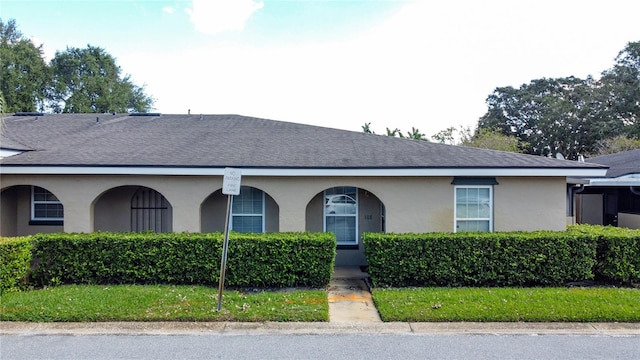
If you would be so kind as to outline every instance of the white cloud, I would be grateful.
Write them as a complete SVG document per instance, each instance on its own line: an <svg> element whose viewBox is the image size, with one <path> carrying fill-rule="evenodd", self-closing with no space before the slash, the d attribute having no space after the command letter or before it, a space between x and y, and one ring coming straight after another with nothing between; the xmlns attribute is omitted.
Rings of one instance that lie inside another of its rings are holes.
<svg viewBox="0 0 640 360"><path fill-rule="evenodd" d="M197 30L209 35L213 35L227 31L240 31L244 29L245 24L254 12L262 8L265 4L261 1L257 2L253 0L193 0L192 7L185 10L190 15L190 19Z"/></svg>
<svg viewBox="0 0 640 360"><path fill-rule="evenodd" d="M640 29L635 21L636 11L616 15L616 9L600 9L596 3L584 3L583 9L547 0L513 2L508 1L476 2L435 3L419 1L407 5L385 21L370 29L325 43L307 43L294 46L255 46L212 43L183 52L155 56L164 62L149 66L148 54L142 54L140 59L121 58L141 65L126 71L140 77L150 93L156 97L158 110L165 113L186 113L188 108L194 113L232 113L360 131L361 124L371 122L375 132L384 133L385 127L409 130L414 127L429 136L450 126L474 126L486 110L485 99L496 87L521 84L540 77L578 76L595 75L613 65L613 59L628 41L640 40ZM183 64L180 71L161 72L177 63ZM609 21L594 22L601 18Z"/></svg>
<svg viewBox="0 0 640 360"><path fill-rule="evenodd" d="M168 14L173 14L175 10L176 9L170 6L166 6L162 8L162 12Z"/></svg>

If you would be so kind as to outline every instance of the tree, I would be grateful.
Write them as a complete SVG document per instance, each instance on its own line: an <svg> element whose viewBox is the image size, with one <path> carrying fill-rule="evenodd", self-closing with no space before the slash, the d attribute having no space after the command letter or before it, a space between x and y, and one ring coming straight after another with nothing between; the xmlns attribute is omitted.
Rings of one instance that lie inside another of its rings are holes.
<svg viewBox="0 0 640 360"><path fill-rule="evenodd" d="M412 127L412 131L408 131L406 137L400 129L396 128L392 130L387 127L386 130L386 136L393 137L408 138L408 139L429 141L425 138L425 134L421 133L418 128ZM376 134L370 129L371 121L361 126L363 132L370 134Z"/></svg>
<svg viewBox="0 0 640 360"><path fill-rule="evenodd" d="M622 123L624 127L624 133L635 137L640 138L640 41L638 42L630 42L618 55L615 60L615 65L602 73L601 84L599 89L604 111L608 117L619 119Z"/></svg>
<svg viewBox="0 0 640 360"><path fill-rule="evenodd" d="M133 112L147 112L152 108L153 99L144 93L144 89L133 84L129 75L122 76L120 67L116 63L116 59L101 48L88 45L86 49L74 48L68 48L62 52L56 52L55 56L51 63L53 75L53 84L50 95L50 106L54 112L78 113Z"/></svg>
<svg viewBox="0 0 640 360"><path fill-rule="evenodd" d="M376 134L370 129L370 126L371 122L367 123L366 122L363 126L362 124L362 129L364 133L372 134Z"/></svg>
<svg viewBox="0 0 640 360"><path fill-rule="evenodd" d="M454 134L458 130L454 127L449 127L445 129L444 129L433 135L430 137L440 143L445 144L455 145L456 144L456 140Z"/></svg>
<svg viewBox="0 0 640 360"><path fill-rule="evenodd" d="M610 154L636 149L640 149L640 139L630 138L624 135L621 135L616 137L607 139L601 142L599 148L597 152L593 154L594 156Z"/></svg>
<svg viewBox="0 0 640 360"><path fill-rule="evenodd" d="M420 132L419 129L412 127L412 130L407 132L407 138L415 140L421 140L428 141L428 140L423 133ZM401 135L400 133L400 137L404 137Z"/></svg>
<svg viewBox="0 0 640 360"><path fill-rule="evenodd" d="M5 25L0 18L0 91L5 102L3 108L4 112L22 112L43 111L46 94L46 89L50 79L48 68L43 57L42 46L37 47L18 30L14 19L9 20Z"/></svg>
<svg viewBox="0 0 640 360"><path fill-rule="evenodd" d="M494 129L505 135L517 137L524 144L528 144L524 151L531 154L548 155L562 154L569 159L577 159L579 154L597 153L604 140L623 135L633 138L640 138L640 42L631 42L618 54L614 67L603 72L600 81L589 77L583 80L573 77L533 80L517 89L510 87L497 88L487 99L488 111L479 121L478 129Z"/></svg>
<svg viewBox="0 0 640 360"><path fill-rule="evenodd" d="M510 152L514 152L519 153L523 152L522 148L525 147L521 143L519 139L513 136L507 136L498 131L491 129L479 129L471 136L462 134L461 145L464 146L488 149Z"/></svg>
<svg viewBox="0 0 640 360"><path fill-rule="evenodd" d="M397 136L401 138L405 137L404 136L401 131L400 129L396 128L392 130L391 129L387 127L386 130L386 136L392 137L396 137Z"/></svg>
<svg viewBox="0 0 640 360"><path fill-rule="evenodd" d="M571 77L566 78L533 80L530 84L524 84L518 89L511 87L497 88L487 99L488 111L479 121L478 130L492 129L508 136L515 136L522 144L526 144L525 153L549 156L561 153L567 159L577 159L579 154L590 153L597 149L599 140L619 135L622 130L622 121L607 116L600 110L599 103L594 91L597 87L592 78L582 79Z"/></svg>

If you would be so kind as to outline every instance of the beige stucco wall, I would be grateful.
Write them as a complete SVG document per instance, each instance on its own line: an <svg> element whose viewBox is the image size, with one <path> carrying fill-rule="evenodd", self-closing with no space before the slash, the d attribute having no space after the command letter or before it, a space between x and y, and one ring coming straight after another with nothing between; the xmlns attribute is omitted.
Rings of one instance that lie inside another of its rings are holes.
<svg viewBox="0 0 640 360"><path fill-rule="evenodd" d="M545 230L566 230L566 182L564 178L548 178L542 177L536 178L502 177L497 179L499 184L494 187L494 231L527 231L544 229Z"/></svg>
<svg viewBox="0 0 640 360"><path fill-rule="evenodd" d="M9 191L3 192L1 207L3 224L0 228L3 235L26 234L45 231L90 232L97 230L129 230L130 220L127 210L114 215L114 209L127 209L131 196L137 187L144 186L160 192L172 206L172 230L178 232L184 231L197 232L223 229L225 204L226 199L218 193L222 185L222 176L123 176L3 175L1 186ZM451 183L453 177L408 177L402 178L380 177L256 177L244 176L241 184L261 189L267 194L266 231L322 231L323 204L321 194L326 189L338 186L351 186L359 188L359 231L380 231L382 224L380 213L382 204L386 210L385 222L386 232L448 232L454 230L454 187ZM566 228L565 178L500 177L494 189L494 231L550 229L559 230ZM30 207L29 186L11 188L16 185L33 185L40 186L54 193L63 204L65 213L64 229L47 229L28 225ZM361 243L358 249L341 251L339 255L359 264L364 260Z"/></svg>

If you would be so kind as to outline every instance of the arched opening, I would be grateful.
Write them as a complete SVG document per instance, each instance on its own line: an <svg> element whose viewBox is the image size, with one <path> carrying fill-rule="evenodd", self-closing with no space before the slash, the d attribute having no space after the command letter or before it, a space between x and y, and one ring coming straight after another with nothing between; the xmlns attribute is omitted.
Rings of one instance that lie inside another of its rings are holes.
<svg viewBox="0 0 640 360"><path fill-rule="evenodd" d="M364 249L361 239L362 232L386 232L385 217L385 208L383 203L372 193L364 189L351 186L338 186L326 189L315 196L308 204L306 210L306 230L316 232L333 232L336 236L338 243L338 253L336 259L336 266L350 266L365 265Z"/></svg>
<svg viewBox="0 0 640 360"><path fill-rule="evenodd" d="M57 196L44 187L28 185L18 185L5 188L0 192L0 236L22 236L39 233L59 232L63 231L64 214L64 206Z"/></svg>
<svg viewBox="0 0 640 360"><path fill-rule="evenodd" d="M272 197L260 189L248 186L242 186L239 195L233 197L233 202L231 210L230 229L237 232L251 232L255 233L270 232L275 232L279 231L279 206ZM218 190L206 198L201 205L201 232L209 232L224 231L227 201L227 195L222 194L222 190Z"/></svg>
<svg viewBox="0 0 640 360"><path fill-rule="evenodd" d="M94 231L127 231L140 232L144 231L165 232L172 232L173 225L171 205L162 194L153 189L142 186L121 186L104 191L94 202Z"/></svg>
<svg viewBox="0 0 640 360"><path fill-rule="evenodd" d="M149 188L139 188L134 194L131 199L131 204L130 208L131 212L130 221L131 227L131 231L138 232L146 231L161 232L168 232L171 228L169 213L169 202L158 192Z"/></svg>

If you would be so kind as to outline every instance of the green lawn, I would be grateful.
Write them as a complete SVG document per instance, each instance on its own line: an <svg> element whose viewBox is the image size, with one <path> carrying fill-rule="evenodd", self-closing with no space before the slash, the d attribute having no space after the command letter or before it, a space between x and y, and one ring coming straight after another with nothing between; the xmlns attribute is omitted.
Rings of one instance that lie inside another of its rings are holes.
<svg viewBox="0 0 640 360"><path fill-rule="evenodd" d="M383 321L420 322L472 321L487 322L493 321L502 322L529 321L554 322L595 322L600 321L615 322L640 322L640 289L600 288L404 288L402 289L373 289L373 298Z"/></svg>
<svg viewBox="0 0 640 360"><path fill-rule="evenodd" d="M199 286L141 285L113 285L105 286L69 285L30 291L6 293L0 297L0 321L67 322L128 321L227 321L250 322L277 321L328 321L328 303L326 290L261 290L249 291L225 290L221 312L217 312L217 288ZM640 289L600 288L404 288L400 289L373 289L373 298L383 321L419 322L438 321L490 321L503 322L526 321L561 322L640 322Z"/></svg>
<svg viewBox="0 0 640 360"><path fill-rule="evenodd" d="M303 321L307 322L328 321L328 302L326 292L322 290L264 291L247 291L225 290L223 295L222 310L216 312L218 289L209 287L157 285L146 286L128 285L93 286L83 285L70 285L31 291L6 293L0 297L0 321L64 322L129 321L228 321L251 322L274 321Z"/></svg>

